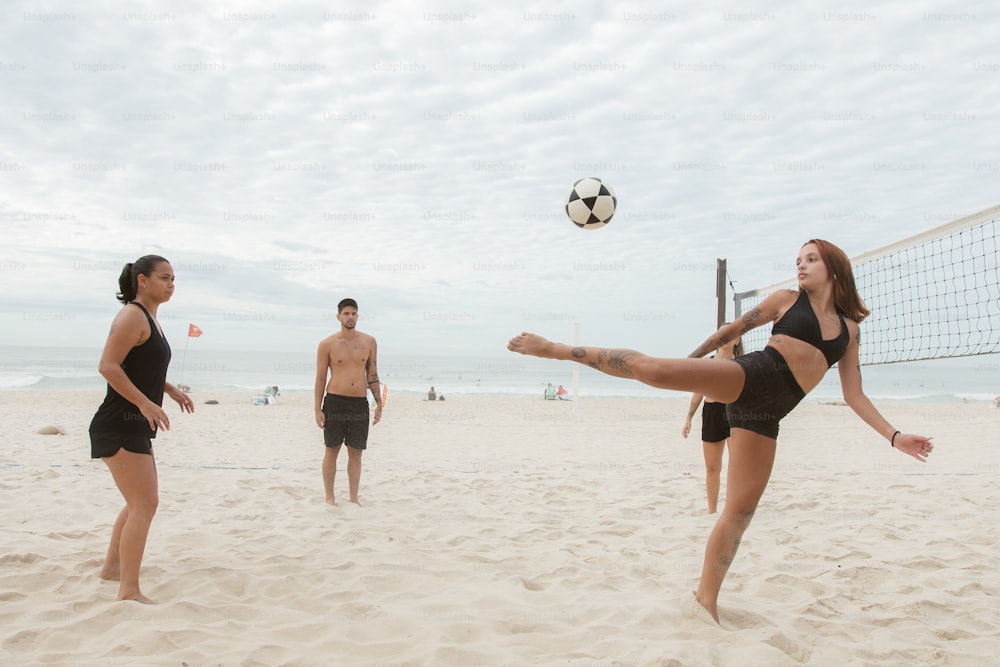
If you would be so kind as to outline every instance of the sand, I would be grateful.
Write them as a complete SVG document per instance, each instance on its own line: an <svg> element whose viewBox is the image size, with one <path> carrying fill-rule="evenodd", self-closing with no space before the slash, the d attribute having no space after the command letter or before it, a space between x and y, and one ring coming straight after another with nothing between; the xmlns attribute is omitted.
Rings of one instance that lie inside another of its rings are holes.
<svg viewBox="0 0 1000 667"><path fill-rule="evenodd" d="M159 606L115 601L117 586L96 577L121 499L103 462L90 460L86 426L101 397L98 393L0 392L0 664L677 665L995 665L1000 647L1000 582L996 553L1000 521L1000 412L988 402L959 405L879 404L897 428L936 436L932 461L923 465L893 450L844 406L803 404L783 424L774 474L720 596L721 629L706 619L692 598L713 516L706 514L700 442L679 437L687 399L584 399L574 404L536 399L449 396L446 402L428 403L418 396L392 395L381 424L373 428L361 484L362 507L347 503L346 452L341 452L337 507L324 504L320 470L323 448L309 393L283 395L276 406L253 406L249 395L198 395L194 416L170 408L174 427L155 441L161 497L143 562L142 585ZM57 424L66 435L36 433Z"/></svg>

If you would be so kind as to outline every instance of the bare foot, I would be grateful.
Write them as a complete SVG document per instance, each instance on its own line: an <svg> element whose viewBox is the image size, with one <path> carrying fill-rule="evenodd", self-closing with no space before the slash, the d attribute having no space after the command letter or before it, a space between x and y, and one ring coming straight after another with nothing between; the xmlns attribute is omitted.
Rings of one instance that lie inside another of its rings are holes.
<svg viewBox="0 0 1000 667"><path fill-rule="evenodd" d="M118 597L119 600L126 601L135 601L144 604L158 604L157 602L145 596L139 591L135 591L127 593L124 593L120 591Z"/></svg>
<svg viewBox="0 0 1000 667"><path fill-rule="evenodd" d="M550 356L551 342L539 335L523 332L509 340L508 346L508 350L531 356L546 358Z"/></svg>
<svg viewBox="0 0 1000 667"><path fill-rule="evenodd" d="M117 566L110 566L105 564L99 574L99 578L106 581L120 581L120 568Z"/></svg>
<svg viewBox="0 0 1000 667"><path fill-rule="evenodd" d="M327 504L335 506L336 504L335 498L331 496L330 496L326 498L326 502Z"/></svg>
<svg viewBox="0 0 1000 667"><path fill-rule="evenodd" d="M713 604L712 608L707 607L698 596L697 592L695 592L694 596L698 603L714 620L717 624L721 625L718 614L717 609Z"/></svg>
<svg viewBox="0 0 1000 667"><path fill-rule="evenodd" d="M362 506L358 498L353 498L349 501L351 502L358 505L358 506Z"/></svg>

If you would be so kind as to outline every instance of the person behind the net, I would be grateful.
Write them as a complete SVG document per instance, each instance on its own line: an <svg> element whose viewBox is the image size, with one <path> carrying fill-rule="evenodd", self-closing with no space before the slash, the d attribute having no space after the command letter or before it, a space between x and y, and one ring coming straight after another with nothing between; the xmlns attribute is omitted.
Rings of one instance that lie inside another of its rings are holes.
<svg viewBox="0 0 1000 667"><path fill-rule="evenodd" d="M781 290L768 296L741 318L710 335L688 358L674 359L656 358L631 350L565 345L525 332L509 340L508 350L544 358L576 361L613 376L634 379L658 388L699 393L729 405L728 414L732 432L729 442L729 463L725 504L708 539L696 599L718 623L718 595L727 572L770 477L776 449L778 422L821 380L827 369L837 362L844 399L855 413L897 449L923 463L934 447L928 437L902 433L883 417L863 392L859 361L859 324L869 314L857 291L850 262L842 250L827 241L812 239L802 246L795 263L800 291ZM765 349L723 363L701 357L767 322L775 322Z"/></svg>
<svg viewBox="0 0 1000 667"><path fill-rule="evenodd" d="M158 505L158 482L152 443L158 431L170 429L170 419L161 406L164 393L177 402L183 412L194 412L194 404L191 397L165 380L171 355L170 348L156 319L158 307L170 299L174 290L174 274L170 263L160 256L147 255L125 266L120 276L118 300L125 304L113 320L99 363L99 372L107 381L106 397L95 414L89 428L92 458L102 458L126 502L115 521L107 554L100 575L102 579L119 581L118 599L152 603L140 590L139 573L150 526Z"/></svg>
<svg viewBox="0 0 1000 667"><path fill-rule="evenodd" d="M686 439L690 433L693 416L704 398L702 410L702 433L703 453L706 475L705 479L708 509L709 514L716 514L721 481L721 472L725 447L731 432L726 413L728 406L696 392L692 396L686 418L682 430L682 436ZM730 360L742 355L742 347L738 337L719 348L711 358L717 360Z"/></svg>
<svg viewBox="0 0 1000 667"><path fill-rule="evenodd" d="M367 446L369 423L369 409L366 392L370 389L376 403L372 425L378 424L382 414L382 400L377 369L377 343L374 337L357 330L358 306L354 299L346 298L339 302L337 318L341 326L340 330L320 342L317 353L317 369L314 391L315 421L324 432L325 452L322 467L322 471L327 503L336 505L334 490L337 461L341 446L346 443L348 450L348 463L347 467L350 501L358 505L362 455Z"/></svg>

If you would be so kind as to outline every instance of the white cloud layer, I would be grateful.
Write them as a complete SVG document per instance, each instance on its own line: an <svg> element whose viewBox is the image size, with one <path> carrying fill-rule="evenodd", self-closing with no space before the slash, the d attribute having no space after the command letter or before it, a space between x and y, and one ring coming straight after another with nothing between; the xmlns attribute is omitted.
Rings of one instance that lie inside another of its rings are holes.
<svg viewBox="0 0 1000 667"><path fill-rule="evenodd" d="M634 347L662 355L686 355L714 329L714 260L725 257L740 291L789 277L798 246L810 237L828 238L854 255L997 203L1000 174L998 11L986 2L810 3L557 3L478 7L451 3L256 4L178 2L165 3L46 3L44 10L21 5L0 10L0 230L0 316L6 344L100 345L117 304L113 297L121 265L149 252L171 259L179 281L176 296L160 313L176 347L190 320L207 332L199 343L208 348L308 348L337 327L334 304L345 295L359 299L363 329L376 335L386 351L502 355L506 339L525 328L566 340L579 320L586 341ZM617 189L620 210L607 228L577 231L561 210L568 187L581 176L600 176Z"/></svg>

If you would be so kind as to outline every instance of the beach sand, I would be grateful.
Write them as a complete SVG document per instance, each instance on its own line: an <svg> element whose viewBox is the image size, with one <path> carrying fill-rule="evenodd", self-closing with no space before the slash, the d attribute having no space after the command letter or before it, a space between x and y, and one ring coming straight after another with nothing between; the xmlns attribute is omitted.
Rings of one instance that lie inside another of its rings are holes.
<svg viewBox="0 0 1000 667"><path fill-rule="evenodd" d="M896 452L843 406L804 403L783 422L774 474L720 596L721 629L707 621L693 600L706 537L716 517L706 514L700 441L679 437L688 398L675 394L663 399L582 399L576 404L536 399L451 396L433 404L413 395L391 395L382 423L372 429L361 485L362 508L347 502L346 451L340 457L337 507L324 504L320 470L323 448L309 393L283 395L276 406L253 406L249 395L194 394L197 412L186 416L170 403L173 428L155 440L161 497L143 562L142 586L159 606L114 601L117 586L96 577L122 500L103 462L90 460L87 425L100 399L98 392L0 392L0 664L677 665L995 665L1000 647L1000 586L996 550L1000 529L1000 412L988 402L958 405L879 404L898 429L935 436L936 451L927 465ZM48 425L60 426L67 435L37 434Z"/></svg>

